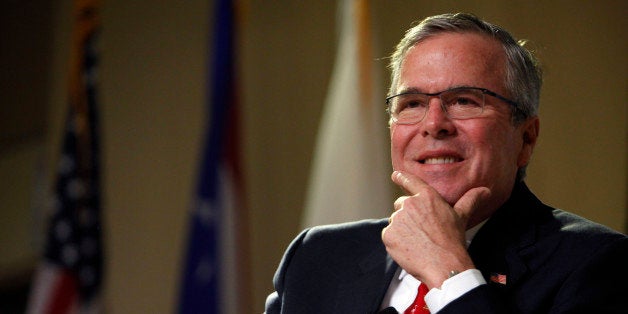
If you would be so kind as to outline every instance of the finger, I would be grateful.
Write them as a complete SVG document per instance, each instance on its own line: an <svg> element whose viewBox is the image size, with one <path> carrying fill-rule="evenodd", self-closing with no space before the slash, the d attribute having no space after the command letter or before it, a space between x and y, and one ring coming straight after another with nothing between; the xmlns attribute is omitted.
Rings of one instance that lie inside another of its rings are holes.
<svg viewBox="0 0 628 314"><path fill-rule="evenodd" d="M388 220L389 224L390 225L393 221L394 218L397 213L397 211L393 212L390 216Z"/></svg>
<svg viewBox="0 0 628 314"><path fill-rule="evenodd" d="M484 202L490 198L491 192L487 187L477 187L469 190L459 199L453 207L455 211L462 220L466 223L472 213L476 212L476 209L481 207Z"/></svg>
<svg viewBox="0 0 628 314"><path fill-rule="evenodd" d="M403 196L398 198L397 198L394 203L394 207L395 211L399 210L403 206L403 202L410 196Z"/></svg>
<svg viewBox="0 0 628 314"><path fill-rule="evenodd" d="M395 219L400 213L402 211L398 210L394 212L390 215L390 216L388 220L389 225L391 225Z"/></svg>
<svg viewBox="0 0 628 314"><path fill-rule="evenodd" d="M411 174L399 171L394 171L391 176L393 182L402 188L411 195L417 194L422 188L429 187L426 183L416 176Z"/></svg>

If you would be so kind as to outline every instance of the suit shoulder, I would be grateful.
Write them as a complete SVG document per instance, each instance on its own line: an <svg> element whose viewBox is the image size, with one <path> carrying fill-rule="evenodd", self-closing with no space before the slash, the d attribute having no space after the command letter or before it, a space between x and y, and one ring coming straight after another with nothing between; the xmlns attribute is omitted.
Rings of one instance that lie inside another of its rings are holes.
<svg viewBox="0 0 628 314"><path fill-rule="evenodd" d="M385 249L381 239L381 230L388 224L387 219L381 219L379 220L372 219L359 221L329 225L317 226L305 230L298 236L293 241L289 247L287 254L293 256L299 256L303 258L320 260L324 257L341 259L345 257L369 254L374 250L381 251L385 255Z"/></svg>
<svg viewBox="0 0 628 314"><path fill-rule="evenodd" d="M358 221L327 225L317 226L310 229L305 236L304 241L332 238L336 239L341 238L356 238L371 237L375 236L379 238L381 234L381 231L388 223L387 219L368 219Z"/></svg>
<svg viewBox="0 0 628 314"><path fill-rule="evenodd" d="M545 247L550 252L554 252L559 255L569 256L571 257L568 261L564 261L565 268L567 264L579 265L584 262L607 256L622 256L622 260L626 260L626 254L618 254L619 252L627 250L628 238L623 234L605 226L582 217L559 209L553 209L552 214L558 225L556 229L552 227L555 231L549 231L546 237L539 243L539 247Z"/></svg>
<svg viewBox="0 0 628 314"><path fill-rule="evenodd" d="M322 265L340 264L346 260L354 260L358 256L370 255L374 252L381 252L383 258L386 252L381 239L381 230L388 224L386 219L380 220L368 220L346 223L312 227L301 232L292 242L284 254L278 271L275 280L280 280L290 265L298 265L297 268L304 269L318 268ZM330 264L331 260L335 261Z"/></svg>
<svg viewBox="0 0 628 314"><path fill-rule="evenodd" d="M572 213L559 209L553 209L552 213L556 220L560 222L560 229L561 233L567 236L576 237L586 239L591 239L597 241L604 239L608 240L626 238L626 235L623 234L608 227Z"/></svg>

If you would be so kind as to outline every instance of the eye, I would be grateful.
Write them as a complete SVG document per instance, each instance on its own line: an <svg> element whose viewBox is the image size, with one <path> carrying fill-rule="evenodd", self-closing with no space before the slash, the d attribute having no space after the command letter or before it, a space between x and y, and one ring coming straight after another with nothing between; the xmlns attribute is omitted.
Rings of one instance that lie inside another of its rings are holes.
<svg viewBox="0 0 628 314"><path fill-rule="evenodd" d="M443 94L441 97L446 105L446 106L451 107L481 107L483 103L483 94L477 90L465 89L456 89Z"/></svg>
<svg viewBox="0 0 628 314"><path fill-rule="evenodd" d="M480 105L477 100L469 97L462 96L458 96L451 104L451 105L468 106L478 106Z"/></svg>
<svg viewBox="0 0 628 314"><path fill-rule="evenodd" d="M423 105L419 102L420 101L414 100L406 102L403 106L403 108L415 108Z"/></svg>
<svg viewBox="0 0 628 314"><path fill-rule="evenodd" d="M427 106L427 102L424 97L420 97L423 95L407 94L409 95L403 95L399 98L398 105L399 103L398 110L398 111L402 111L408 109L423 108Z"/></svg>

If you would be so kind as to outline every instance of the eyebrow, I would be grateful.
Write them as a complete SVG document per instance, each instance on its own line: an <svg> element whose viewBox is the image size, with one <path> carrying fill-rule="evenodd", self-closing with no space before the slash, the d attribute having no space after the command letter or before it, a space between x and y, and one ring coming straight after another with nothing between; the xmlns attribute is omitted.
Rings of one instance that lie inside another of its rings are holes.
<svg viewBox="0 0 628 314"><path fill-rule="evenodd" d="M427 93L421 89L416 87L407 87L409 88L405 88L402 90L393 95L408 94L416 93L427 94L435 94L433 93ZM439 93L448 90L459 88L480 88L476 86L467 85L461 84L463 85L453 85L446 88L440 91L439 91L435 93Z"/></svg>
<svg viewBox="0 0 628 314"><path fill-rule="evenodd" d="M397 92L396 91L394 95L404 94L411 93L424 93L421 89L414 87L408 87L410 88L405 88L402 90Z"/></svg>

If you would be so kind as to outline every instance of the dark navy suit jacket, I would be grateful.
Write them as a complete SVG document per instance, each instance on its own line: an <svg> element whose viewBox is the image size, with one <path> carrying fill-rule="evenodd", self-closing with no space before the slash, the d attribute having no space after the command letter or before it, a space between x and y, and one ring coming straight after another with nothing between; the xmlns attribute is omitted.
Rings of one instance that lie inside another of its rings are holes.
<svg viewBox="0 0 628 314"><path fill-rule="evenodd" d="M543 205L522 182L516 185L510 198L487 222L478 232L469 248L469 252L477 268L482 272L488 284L475 288L446 306L440 313L628 313L628 237L575 215ZM388 220L384 219L317 227L303 231L289 246L274 277L275 292L266 299L266 313L377 313L392 278L398 267L387 253L381 239L381 232Z"/></svg>

